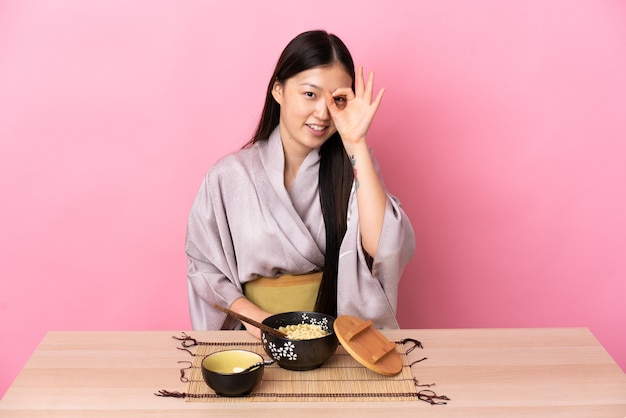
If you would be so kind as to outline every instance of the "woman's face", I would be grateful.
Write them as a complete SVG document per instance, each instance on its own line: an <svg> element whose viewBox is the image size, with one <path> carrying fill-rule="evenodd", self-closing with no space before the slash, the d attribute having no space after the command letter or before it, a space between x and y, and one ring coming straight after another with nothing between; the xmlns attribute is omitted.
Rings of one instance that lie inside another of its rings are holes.
<svg viewBox="0 0 626 418"><path fill-rule="evenodd" d="M339 88L350 88L353 80L342 65L336 63L330 66L317 67L303 71L288 79L284 83L276 82L271 93L280 106L280 116L279 129L286 152L295 152L305 156L312 149L320 147L336 130L328 110L326 102L326 92L333 92ZM339 108L345 105L345 98L334 98Z"/></svg>

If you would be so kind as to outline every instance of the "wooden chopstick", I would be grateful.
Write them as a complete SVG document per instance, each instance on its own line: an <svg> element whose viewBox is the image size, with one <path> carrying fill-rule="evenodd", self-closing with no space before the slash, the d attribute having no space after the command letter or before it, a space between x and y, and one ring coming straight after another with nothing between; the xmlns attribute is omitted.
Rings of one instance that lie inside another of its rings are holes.
<svg viewBox="0 0 626 418"><path fill-rule="evenodd" d="M239 314L227 308L221 306L215 303L214 307L232 317L252 325L270 334L287 339L287 335L281 332L276 329Z"/></svg>

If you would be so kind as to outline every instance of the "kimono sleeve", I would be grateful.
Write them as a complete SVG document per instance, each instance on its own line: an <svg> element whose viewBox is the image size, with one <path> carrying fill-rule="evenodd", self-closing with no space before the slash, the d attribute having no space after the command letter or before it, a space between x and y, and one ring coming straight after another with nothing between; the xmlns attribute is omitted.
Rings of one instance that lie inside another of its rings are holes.
<svg viewBox="0 0 626 418"><path fill-rule="evenodd" d="M242 288L236 276L236 262L227 217L223 207L223 201L219 185L209 172L205 177L191 208L188 220L185 248L187 259L188 293L190 314L193 330L233 329L238 323L213 307L215 303L224 306L230 306L234 300L243 296Z"/></svg>

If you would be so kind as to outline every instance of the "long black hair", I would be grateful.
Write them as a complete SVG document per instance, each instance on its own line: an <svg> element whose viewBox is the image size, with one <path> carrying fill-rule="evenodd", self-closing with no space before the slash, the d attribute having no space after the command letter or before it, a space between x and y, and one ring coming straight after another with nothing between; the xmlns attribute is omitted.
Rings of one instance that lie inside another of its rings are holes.
<svg viewBox="0 0 626 418"><path fill-rule="evenodd" d="M316 311L337 316L337 290L339 250L347 228L347 212L349 196L354 178L351 164L343 146L341 138L336 131L320 148L319 189L321 207L325 224L326 248L322 279L315 306ZM255 134L244 147L248 147L261 140L267 140L272 132L279 124L280 106L273 97L272 90L276 82L283 84L288 79L303 71L317 67L328 66L337 63L341 64L352 79L352 89L354 90L355 73L353 60L349 51L345 45L337 36L321 30L303 32L294 38L284 49L278 61L268 86L263 110Z"/></svg>

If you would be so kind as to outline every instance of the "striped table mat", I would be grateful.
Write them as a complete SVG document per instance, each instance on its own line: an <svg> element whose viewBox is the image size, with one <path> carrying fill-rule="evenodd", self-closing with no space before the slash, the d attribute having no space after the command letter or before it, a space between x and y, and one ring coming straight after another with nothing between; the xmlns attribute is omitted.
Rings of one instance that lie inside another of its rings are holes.
<svg viewBox="0 0 626 418"><path fill-rule="evenodd" d="M413 375L407 356L407 347L401 343L397 344L396 349L400 355L403 363L402 371L397 376L384 376L367 369L350 356L340 344L334 356L317 369L306 371L292 371L281 368L276 364L266 366L262 381L246 397L223 397L218 395L204 382L201 371L201 362L205 356L217 351L232 349L244 349L258 353L267 359L268 358L260 342L222 343L200 343L192 354L191 366L182 372L187 383L187 389L184 395L186 401L195 402L268 402L363 401L409 401L418 400L418 394L421 389Z"/></svg>

